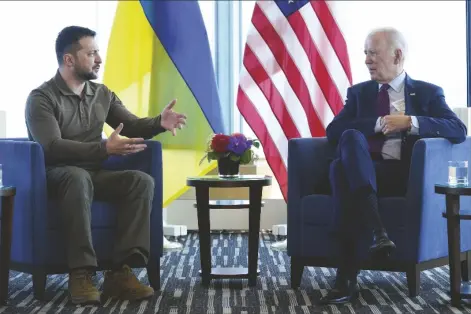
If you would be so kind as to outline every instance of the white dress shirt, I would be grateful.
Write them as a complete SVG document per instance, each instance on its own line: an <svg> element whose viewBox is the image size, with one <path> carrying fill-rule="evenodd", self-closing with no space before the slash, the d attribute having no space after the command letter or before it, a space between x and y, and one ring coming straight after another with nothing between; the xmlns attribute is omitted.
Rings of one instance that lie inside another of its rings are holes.
<svg viewBox="0 0 471 314"><path fill-rule="evenodd" d="M390 103L390 115L404 115L405 111L405 81L406 73L404 71L400 74L389 83L390 87L388 91ZM383 145L382 152L383 159L400 159L401 153L401 133L398 132L393 134L388 135ZM409 134L413 134L415 135L419 134L419 126L417 118L415 116L411 116L412 126ZM380 123L381 117L379 117L375 126L375 132L377 133L381 132L381 127ZM379 84L379 89L383 84Z"/></svg>

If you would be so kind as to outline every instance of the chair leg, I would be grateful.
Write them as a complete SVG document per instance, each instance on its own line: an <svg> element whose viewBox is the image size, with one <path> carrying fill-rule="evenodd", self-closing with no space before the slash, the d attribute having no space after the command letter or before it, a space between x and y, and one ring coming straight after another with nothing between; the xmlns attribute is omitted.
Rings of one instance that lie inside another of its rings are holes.
<svg viewBox="0 0 471 314"><path fill-rule="evenodd" d="M158 260L153 262L149 262L147 266L147 272L148 278L150 285L155 291L159 291L161 287L160 282L160 261Z"/></svg>
<svg viewBox="0 0 471 314"><path fill-rule="evenodd" d="M471 281L471 251L467 251L466 254L466 258L465 260L461 262L461 270L462 280L465 281Z"/></svg>
<svg viewBox="0 0 471 314"><path fill-rule="evenodd" d="M302 262L299 258L295 257L291 257L291 288L295 289L300 287L298 286L300 286L304 268L304 266Z"/></svg>
<svg viewBox="0 0 471 314"><path fill-rule="evenodd" d="M407 283L408 283L409 295L411 297L416 297L418 294L420 290L420 271L417 265L413 265L406 273Z"/></svg>
<svg viewBox="0 0 471 314"><path fill-rule="evenodd" d="M38 300L44 300L45 291L47 278L47 274L43 271L34 271L32 275L33 287L34 297Z"/></svg>

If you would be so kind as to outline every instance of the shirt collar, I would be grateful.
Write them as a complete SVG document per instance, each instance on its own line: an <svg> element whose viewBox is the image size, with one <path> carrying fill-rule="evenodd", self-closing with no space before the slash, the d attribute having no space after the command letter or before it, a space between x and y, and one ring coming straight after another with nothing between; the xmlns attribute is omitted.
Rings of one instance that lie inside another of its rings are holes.
<svg viewBox="0 0 471 314"><path fill-rule="evenodd" d="M76 95L68 86L62 77L58 69L57 71L54 80L55 83L58 88L63 95ZM84 93L87 95L94 95L94 92L91 87L89 81L86 81L85 84L84 89Z"/></svg>
<svg viewBox="0 0 471 314"><path fill-rule="evenodd" d="M390 82L389 83L390 87L396 92L400 92L403 88L405 83L406 72L404 71L401 72L401 73ZM378 88L381 88L382 84L379 84Z"/></svg>

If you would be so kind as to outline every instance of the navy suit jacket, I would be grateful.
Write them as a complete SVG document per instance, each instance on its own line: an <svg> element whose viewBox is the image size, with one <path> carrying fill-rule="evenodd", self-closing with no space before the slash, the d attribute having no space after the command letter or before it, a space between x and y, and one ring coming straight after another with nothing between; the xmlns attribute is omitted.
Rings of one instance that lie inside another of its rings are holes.
<svg viewBox="0 0 471 314"><path fill-rule="evenodd" d="M466 127L446 103L444 93L441 87L422 81L412 79L406 74L405 83L405 115L416 116L419 123L419 135L409 135L406 131L402 132L401 159L410 160L413 144L420 138L440 137L448 139L451 143L460 143L465 141L467 133ZM331 143L337 144L343 132L349 129L355 129L363 133L367 138L375 134L374 130L378 116L375 108L379 85L376 81L368 81L351 86L347 91L347 99L344 107L328 126L326 130L327 139Z"/></svg>

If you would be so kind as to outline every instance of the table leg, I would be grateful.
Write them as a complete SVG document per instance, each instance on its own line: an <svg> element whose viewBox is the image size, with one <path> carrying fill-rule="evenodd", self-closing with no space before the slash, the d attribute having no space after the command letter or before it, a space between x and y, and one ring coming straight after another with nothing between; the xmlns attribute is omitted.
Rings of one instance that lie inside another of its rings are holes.
<svg viewBox="0 0 471 314"><path fill-rule="evenodd" d="M2 197L2 206L1 229L1 237L0 248L1 252L0 269L0 302L5 303L8 298L9 279L10 261L11 250L12 232L13 209L14 205L14 196L8 196L6 197Z"/></svg>
<svg viewBox="0 0 471 314"><path fill-rule="evenodd" d="M209 285L211 277L211 250L210 227L209 197L209 187L195 187L196 193L197 211L198 223L199 235L200 247L200 255L201 269L202 283L204 285Z"/></svg>
<svg viewBox="0 0 471 314"><path fill-rule="evenodd" d="M258 254L260 237L259 235L260 227L261 205L262 192L263 188L262 186L258 186L254 187L251 187L249 193L250 202L249 209L249 241L248 264L248 275L249 279L248 286L255 286L257 282L258 268Z"/></svg>
<svg viewBox="0 0 471 314"><path fill-rule="evenodd" d="M460 246L460 220L458 215L460 207L460 195L452 195L448 194L446 198L447 228L448 236L449 262L450 276L450 286L451 302L452 306L459 306L461 300L460 296L461 278Z"/></svg>

